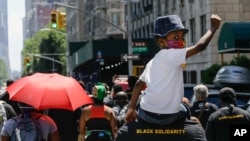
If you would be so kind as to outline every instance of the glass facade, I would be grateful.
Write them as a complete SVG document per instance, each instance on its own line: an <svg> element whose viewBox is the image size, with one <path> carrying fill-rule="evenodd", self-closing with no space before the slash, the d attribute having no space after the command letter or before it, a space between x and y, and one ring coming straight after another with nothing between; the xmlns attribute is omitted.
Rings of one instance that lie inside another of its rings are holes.
<svg viewBox="0 0 250 141"><path fill-rule="evenodd" d="M0 59L4 61L6 65L8 70L10 70L9 58L8 45L8 22L7 13L8 15L7 10L7 0L0 0L0 30L1 35L0 38Z"/></svg>

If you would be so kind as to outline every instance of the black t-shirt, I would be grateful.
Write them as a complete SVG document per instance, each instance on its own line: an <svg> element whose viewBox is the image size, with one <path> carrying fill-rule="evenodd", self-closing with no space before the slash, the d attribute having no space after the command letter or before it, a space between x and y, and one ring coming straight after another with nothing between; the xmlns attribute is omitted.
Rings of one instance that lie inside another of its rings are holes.
<svg viewBox="0 0 250 141"><path fill-rule="evenodd" d="M207 122L208 119L210 115L214 112L218 110L218 108L215 104L204 101L197 101L195 102L194 103L194 104L190 106L191 115L195 117L199 118L199 116L201 112L203 109L204 107L204 110L199 120L200 120L201 123L204 129L205 129Z"/></svg>
<svg viewBox="0 0 250 141"><path fill-rule="evenodd" d="M185 119L187 120L176 121L176 122L169 125L158 125L145 122L140 120L138 121L131 122L125 125L124 125L119 129L118 134L115 140L116 141L185 141L206 141L205 133L201 125L198 123L194 121L189 120Z"/></svg>
<svg viewBox="0 0 250 141"><path fill-rule="evenodd" d="M246 111L237 107L233 107L231 113L228 107L224 107L211 114L208 120L208 121L205 132L206 132L206 136L208 141L229 141L230 137L230 125L250 125L250 113L249 113Z"/></svg>

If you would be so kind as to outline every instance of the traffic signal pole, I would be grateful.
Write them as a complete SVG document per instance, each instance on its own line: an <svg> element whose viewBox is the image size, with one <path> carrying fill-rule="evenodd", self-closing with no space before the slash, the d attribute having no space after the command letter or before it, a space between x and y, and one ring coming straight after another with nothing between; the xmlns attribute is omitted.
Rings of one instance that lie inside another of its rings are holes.
<svg viewBox="0 0 250 141"><path fill-rule="evenodd" d="M127 31L123 29L109 21L98 16L90 12L80 9L76 7L60 3L56 2L54 3L55 7L55 10L57 6L61 6L77 10L78 11L88 14L97 18L115 27L126 34L127 35L128 45L128 54L132 54L132 44L131 46L132 42L131 29L131 15L130 6L131 0L128 0L128 4L127 9L128 7L128 12L127 19L128 17L127 26ZM128 60L128 75L132 75L132 69L133 63L132 65L132 60ZM67 70L70 68L68 68L69 66L69 57L68 59L69 51L69 47L67 50Z"/></svg>
<svg viewBox="0 0 250 141"><path fill-rule="evenodd" d="M128 45L128 54L132 54L132 44L131 46L132 42L131 29L131 13L130 9L131 5L131 0L128 0L127 5L128 10L126 11L128 11L127 15L128 13L127 17L128 15L127 19L128 17L127 21L127 25L128 33L127 31ZM132 60L128 60L128 66L129 70L128 68L129 76L133 75L132 74L133 61Z"/></svg>
<svg viewBox="0 0 250 141"><path fill-rule="evenodd" d="M61 6L77 10L78 11L91 15L105 22L110 24L111 25L115 27L121 31L127 34L127 31L126 31L118 26L114 24L111 22L110 22L107 20L100 17L99 16L87 11L80 9L76 7L60 3L56 2L54 3L55 7L56 10L57 4L59 6Z"/></svg>

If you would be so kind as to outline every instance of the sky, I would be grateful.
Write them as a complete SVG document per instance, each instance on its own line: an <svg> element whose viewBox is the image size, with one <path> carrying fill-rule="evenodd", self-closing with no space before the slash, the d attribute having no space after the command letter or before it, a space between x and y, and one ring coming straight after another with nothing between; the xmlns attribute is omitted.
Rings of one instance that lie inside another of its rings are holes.
<svg viewBox="0 0 250 141"><path fill-rule="evenodd" d="M8 8L8 36L9 52L10 66L13 72L14 71L21 71L21 51L23 47L23 28L22 19L24 18L25 14L25 0L7 0Z"/></svg>

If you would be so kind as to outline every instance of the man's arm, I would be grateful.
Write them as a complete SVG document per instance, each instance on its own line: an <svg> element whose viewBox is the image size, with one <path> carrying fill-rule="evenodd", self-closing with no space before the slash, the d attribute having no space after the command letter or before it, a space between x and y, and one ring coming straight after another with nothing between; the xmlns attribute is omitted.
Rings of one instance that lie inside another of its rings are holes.
<svg viewBox="0 0 250 141"><path fill-rule="evenodd" d="M220 26L221 18L217 15L215 15L213 14L210 19L211 21L211 28L207 31L205 35L203 35L201 39L193 46L188 48L187 51L186 58L190 57L204 50L207 46L211 40L215 33L219 27Z"/></svg>
<svg viewBox="0 0 250 141"><path fill-rule="evenodd" d="M10 141L10 137L8 136L1 135L1 139L0 140L3 141Z"/></svg>
<svg viewBox="0 0 250 141"><path fill-rule="evenodd" d="M113 113L112 109L110 109L110 124L113 136L113 138L115 138L117 134L117 122L114 112Z"/></svg>
<svg viewBox="0 0 250 141"><path fill-rule="evenodd" d="M48 139L49 137L48 141L60 141L59 133L57 129L55 132L49 133L49 136Z"/></svg>
<svg viewBox="0 0 250 141"><path fill-rule="evenodd" d="M129 104L128 111L127 111L125 120L126 122L130 122L134 120L135 120L136 116L136 109L137 103L139 96L141 93L142 88L145 86L145 82L144 82L140 80L138 80L135 85L133 90L131 100Z"/></svg>
<svg viewBox="0 0 250 141"><path fill-rule="evenodd" d="M86 120L85 116L87 115L87 111L86 113L88 107L85 107L82 111L79 122L79 132L81 140L81 141L85 141L85 134L86 130L85 132L86 128Z"/></svg>

